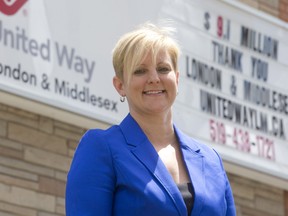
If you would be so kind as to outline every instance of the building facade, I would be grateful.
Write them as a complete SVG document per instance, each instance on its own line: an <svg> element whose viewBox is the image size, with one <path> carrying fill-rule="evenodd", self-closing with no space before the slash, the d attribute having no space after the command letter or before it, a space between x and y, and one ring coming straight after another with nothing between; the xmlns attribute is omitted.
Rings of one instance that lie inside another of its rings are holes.
<svg viewBox="0 0 288 216"><path fill-rule="evenodd" d="M17 89L12 91L8 88L0 88L0 216L60 216L65 215L65 187L67 174L74 152L79 140L88 128L107 128L112 124L104 118L94 119L63 107L52 106L38 99L41 95L34 98L15 93ZM224 156L224 162L233 190L238 216L288 216L288 180L281 176L281 169L278 175L269 174L258 169L251 169L247 166L236 165ZM288 30L288 0L239 0L232 6L239 10L243 7L247 10L259 11L259 18L268 16L271 21L279 22L284 29ZM31 12L32 8L28 8L29 0L16 12L23 14ZM0 22L5 15L10 17L1 23L2 27L13 23L11 16L1 14ZM48 58L48 54L43 48L42 53L40 49L38 56L42 55L42 59ZM22 80L33 83L33 76L29 81L22 72ZM36 54L35 48L31 48L31 55ZM218 0L224 4L230 1ZM13 64L13 58L6 61ZM14 13L12 9L5 12ZM44 42L42 48L50 41ZM1 68L3 74L4 62ZM283 145L288 145L286 139ZM52 36L55 32L49 32ZM26 61L32 61L28 57ZM284 121L288 119L286 115ZM43 69L35 67L39 70Z"/></svg>

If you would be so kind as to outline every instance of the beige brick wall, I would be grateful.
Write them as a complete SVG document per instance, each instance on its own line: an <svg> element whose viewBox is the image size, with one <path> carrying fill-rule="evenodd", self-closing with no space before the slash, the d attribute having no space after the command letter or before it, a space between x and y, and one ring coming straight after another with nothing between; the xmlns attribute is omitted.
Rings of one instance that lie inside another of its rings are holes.
<svg viewBox="0 0 288 216"><path fill-rule="evenodd" d="M0 216L16 216L20 215L27 216L56 216L65 215L64 209L65 203L64 197L65 189L66 177L74 151L79 139L85 131L85 129L66 124L58 121L4 105L0 103Z"/></svg>
<svg viewBox="0 0 288 216"><path fill-rule="evenodd" d="M288 211L285 212L285 208L287 208L287 192L283 191L283 190L248 179L237 176L236 175L228 174L229 179L232 187L235 201L237 208L237 216L287 216Z"/></svg>

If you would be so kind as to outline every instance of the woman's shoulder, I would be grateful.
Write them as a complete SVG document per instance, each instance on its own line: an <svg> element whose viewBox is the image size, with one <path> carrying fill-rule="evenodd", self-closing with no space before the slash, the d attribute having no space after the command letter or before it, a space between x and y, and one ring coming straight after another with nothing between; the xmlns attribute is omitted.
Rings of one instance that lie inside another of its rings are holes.
<svg viewBox="0 0 288 216"><path fill-rule="evenodd" d="M77 148L75 150L74 160L81 157L84 160L90 157L93 158L98 155L98 156L102 154L111 154L111 144L112 140L117 139L116 137L119 136L119 131L119 126L115 125L110 127L106 129L88 129L84 134L79 141Z"/></svg>
<svg viewBox="0 0 288 216"><path fill-rule="evenodd" d="M82 137L82 139L87 137L88 138L104 138L108 136L110 136L116 133L120 130L118 125L113 125L108 128L104 129L96 128L92 128L87 130Z"/></svg>
<svg viewBox="0 0 288 216"><path fill-rule="evenodd" d="M84 144L87 145L91 145L93 146L98 145L105 144L105 145L114 140L119 138L121 135L120 129L118 125L114 125L106 129L100 129L96 128L88 129L81 138L79 142L79 146Z"/></svg>

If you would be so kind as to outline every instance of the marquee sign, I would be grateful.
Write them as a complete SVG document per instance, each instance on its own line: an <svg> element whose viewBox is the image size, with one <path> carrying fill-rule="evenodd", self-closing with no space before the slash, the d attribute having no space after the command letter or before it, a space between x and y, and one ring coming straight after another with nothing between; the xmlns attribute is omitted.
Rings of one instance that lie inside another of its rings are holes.
<svg viewBox="0 0 288 216"><path fill-rule="evenodd" d="M288 160L285 158L288 154L288 88L287 84L288 76L288 37L287 26L278 25L248 12L231 5L227 6L218 1L213 1L202 3L194 1L194 3L178 4L170 7L164 12L175 20L179 32L178 36L183 48L183 55L181 61L182 83L177 101L176 109L178 123L184 126L184 130L199 139L212 144L218 143L218 149L232 161L259 170L287 179ZM183 16L176 16L182 11Z"/></svg>

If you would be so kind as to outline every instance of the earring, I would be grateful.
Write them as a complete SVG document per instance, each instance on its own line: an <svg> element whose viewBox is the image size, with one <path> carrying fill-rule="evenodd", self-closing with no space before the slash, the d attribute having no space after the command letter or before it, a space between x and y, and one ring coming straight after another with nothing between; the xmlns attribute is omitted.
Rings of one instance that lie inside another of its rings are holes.
<svg viewBox="0 0 288 216"><path fill-rule="evenodd" d="M120 96L120 102L123 102L121 103L125 102L125 96Z"/></svg>

